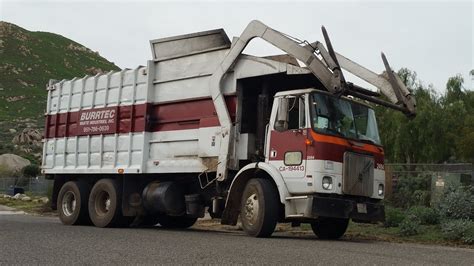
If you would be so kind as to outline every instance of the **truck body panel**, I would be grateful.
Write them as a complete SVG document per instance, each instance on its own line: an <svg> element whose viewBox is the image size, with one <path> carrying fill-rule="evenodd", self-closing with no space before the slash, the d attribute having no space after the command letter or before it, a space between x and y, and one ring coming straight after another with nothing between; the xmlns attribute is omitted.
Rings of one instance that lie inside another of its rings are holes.
<svg viewBox="0 0 474 266"><path fill-rule="evenodd" d="M150 60L147 67L70 80L64 80L52 85L48 88L43 167L45 174L76 173L117 173L119 170L124 173L163 173L215 171L220 142L220 126L209 91L209 77L227 50L218 50L161 61ZM237 80L252 77L288 72L292 75L307 74L308 70L276 61L250 56L242 55L242 59L234 66L233 73L224 80L226 103L232 118L235 123L239 100L237 96ZM248 134L239 134L234 159L246 160L255 147L248 141L255 137ZM108 117L110 112L114 113L115 117Z"/></svg>

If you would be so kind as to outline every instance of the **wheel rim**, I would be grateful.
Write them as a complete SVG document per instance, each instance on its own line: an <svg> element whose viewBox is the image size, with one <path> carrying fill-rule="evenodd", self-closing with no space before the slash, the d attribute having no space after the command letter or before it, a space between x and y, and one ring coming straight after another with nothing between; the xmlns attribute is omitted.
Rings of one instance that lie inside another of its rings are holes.
<svg viewBox="0 0 474 266"><path fill-rule="evenodd" d="M103 216L107 214L110 210L111 201L109 193L106 192L106 191L102 191L96 195L95 206L96 211L99 216Z"/></svg>
<svg viewBox="0 0 474 266"><path fill-rule="evenodd" d="M67 191L63 197L62 202L62 210L64 215L69 217L73 215L75 211L76 207L76 199L75 194L71 191Z"/></svg>
<svg viewBox="0 0 474 266"><path fill-rule="evenodd" d="M246 200L244 208L244 216L247 221L250 225L254 225L257 221L258 219L259 205L258 198L257 194L251 194Z"/></svg>

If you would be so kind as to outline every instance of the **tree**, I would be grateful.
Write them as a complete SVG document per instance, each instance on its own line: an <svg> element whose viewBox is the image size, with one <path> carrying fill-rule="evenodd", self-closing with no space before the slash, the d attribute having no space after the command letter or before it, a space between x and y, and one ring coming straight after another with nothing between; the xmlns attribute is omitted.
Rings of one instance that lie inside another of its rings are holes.
<svg viewBox="0 0 474 266"><path fill-rule="evenodd" d="M462 101L464 98L465 94L463 90L463 84L464 80L462 76L459 74L455 76L448 79L446 86L446 93L444 97L443 96L445 103L452 103L458 101Z"/></svg>
<svg viewBox="0 0 474 266"><path fill-rule="evenodd" d="M436 131L440 118L439 103L436 94L432 88L426 88L417 78L416 72L403 68L398 73L401 79L407 87L414 95L417 101L417 116L412 119L408 118L399 112L389 109L380 106L377 110L382 140L385 148L385 152L387 160L393 162L401 162L412 163L440 161L444 155L439 146L430 145L441 137L440 132Z"/></svg>
<svg viewBox="0 0 474 266"><path fill-rule="evenodd" d="M466 161L474 161L474 92L466 91L463 86L464 81L461 75L457 75L447 80L446 91L443 95L438 95L431 86L426 87L417 78L416 72L403 68L398 73L401 79L416 98L417 104L417 116L411 120L399 112L381 106L376 107L381 138L385 148L385 156L388 162L411 163L436 163Z"/></svg>

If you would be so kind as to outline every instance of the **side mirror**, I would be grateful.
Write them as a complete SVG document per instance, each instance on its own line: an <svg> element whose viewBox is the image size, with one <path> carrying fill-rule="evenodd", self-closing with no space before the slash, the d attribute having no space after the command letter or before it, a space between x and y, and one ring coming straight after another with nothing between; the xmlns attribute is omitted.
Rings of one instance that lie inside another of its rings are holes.
<svg viewBox="0 0 474 266"><path fill-rule="evenodd" d="M277 117L275 125L275 130L279 131L280 132L284 131L288 129L288 115L289 99L287 98L280 98L279 100L277 113Z"/></svg>

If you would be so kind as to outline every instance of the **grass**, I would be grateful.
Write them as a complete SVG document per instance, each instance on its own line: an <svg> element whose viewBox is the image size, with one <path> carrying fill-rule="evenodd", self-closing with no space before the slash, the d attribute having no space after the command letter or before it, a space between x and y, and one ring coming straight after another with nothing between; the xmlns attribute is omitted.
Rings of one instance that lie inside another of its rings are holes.
<svg viewBox="0 0 474 266"><path fill-rule="evenodd" d="M0 205L4 205L8 207L14 208L31 214L42 214L51 213L50 203L45 204L41 202L26 201L18 200L8 198L0 198Z"/></svg>
<svg viewBox="0 0 474 266"><path fill-rule="evenodd" d="M443 238L440 226L438 225L421 225L421 231L419 234L412 236L401 236L398 227L391 227L387 228L380 224L360 224L351 222L346 233L345 237L351 239L358 239L375 240L392 242L403 243L433 244L440 245L451 246L466 247L474 249L474 246L466 245L459 241L450 241Z"/></svg>

